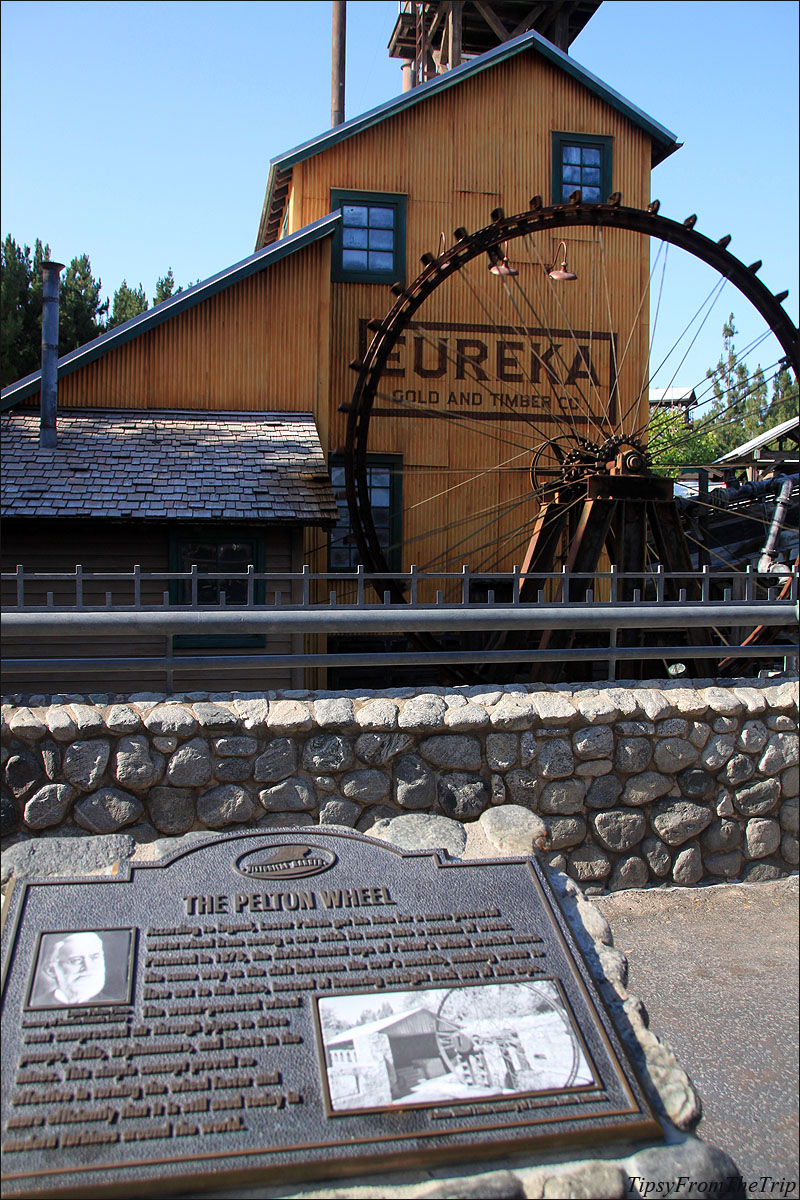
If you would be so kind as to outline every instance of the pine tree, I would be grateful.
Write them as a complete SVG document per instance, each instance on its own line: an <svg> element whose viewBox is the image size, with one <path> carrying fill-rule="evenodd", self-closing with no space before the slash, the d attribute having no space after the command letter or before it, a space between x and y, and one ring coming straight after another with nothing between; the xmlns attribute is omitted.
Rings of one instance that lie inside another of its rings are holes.
<svg viewBox="0 0 800 1200"><path fill-rule="evenodd" d="M50 258L49 248L36 239L33 259L29 246L19 246L9 234L0 247L0 384L5 386L37 370L41 360L42 262Z"/></svg>
<svg viewBox="0 0 800 1200"><path fill-rule="evenodd" d="M94 339L104 332L106 327L104 319L108 315L109 301L100 301L101 280L93 278L89 256L84 254L73 258L62 278L59 291L59 355L64 355Z"/></svg>
<svg viewBox="0 0 800 1200"><path fill-rule="evenodd" d="M110 329L146 311L148 307L147 299L141 283L136 289L131 288L124 279L114 295L112 311L107 327Z"/></svg>
<svg viewBox="0 0 800 1200"><path fill-rule="evenodd" d="M166 275L157 280L155 293L153 301L153 307L170 298L173 294L177 295L184 289L180 286L176 287L172 268L170 267Z"/></svg>

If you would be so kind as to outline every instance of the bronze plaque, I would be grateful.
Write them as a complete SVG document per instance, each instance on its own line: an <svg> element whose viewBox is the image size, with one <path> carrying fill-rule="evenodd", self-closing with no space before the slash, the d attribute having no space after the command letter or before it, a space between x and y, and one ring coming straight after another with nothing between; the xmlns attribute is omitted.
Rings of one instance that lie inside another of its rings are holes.
<svg viewBox="0 0 800 1200"><path fill-rule="evenodd" d="M535 860L453 862L434 852L409 853L354 833L304 829L215 836L117 876L20 883L12 891L4 928L2 1141L4 1196L138 1195L148 1184L166 1192L266 1179L312 1178L494 1155L563 1143L661 1136L660 1131L553 892Z"/></svg>

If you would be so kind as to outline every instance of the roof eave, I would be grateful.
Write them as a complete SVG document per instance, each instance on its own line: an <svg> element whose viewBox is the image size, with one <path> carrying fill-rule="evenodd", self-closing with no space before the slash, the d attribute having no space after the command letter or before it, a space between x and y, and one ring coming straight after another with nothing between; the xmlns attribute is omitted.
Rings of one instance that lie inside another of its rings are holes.
<svg viewBox="0 0 800 1200"><path fill-rule="evenodd" d="M651 165L656 166L681 147L675 135L542 36L534 31L529 31L412 89L359 116L332 128L320 135L271 160L266 193L259 230L259 239L263 237L272 203L276 176L291 170L296 164L421 102L430 96L446 90L528 49L538 53L641 128L651 137Z"/></svg>

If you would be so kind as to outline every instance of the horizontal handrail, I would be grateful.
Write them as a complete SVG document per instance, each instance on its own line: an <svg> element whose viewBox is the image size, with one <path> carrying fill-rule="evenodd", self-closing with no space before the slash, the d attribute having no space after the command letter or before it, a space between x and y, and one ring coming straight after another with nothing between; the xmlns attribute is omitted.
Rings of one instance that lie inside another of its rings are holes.
<svg viewBox="0 0 800 1200"><path fill-rule="evenodd" d="M162 669L169 663L172 669L199 670L210 673L256 668L261 671L310 668L381 667L401 667L422 665L447 666L563 662L625 661L654 660L667 661L720 659L723 648L729 657L752 658L792 658L791 646L747 645L733 647L672 645L655 647L605 647L544 650L508 650L408 651L311 654L273 654L198 656L183 656L168 660L164 657L118 658L58 658L13 660L13 671L21 677L40 675L44 666L61 671L73 670L86 675L107 673L110 668L118 675L139 674L147 670Z"/></svg>
<svg viewBox="0 0 800 1200"><path fill-rule="evenodd" d="M736 625L773 627L800 620L800 607L795 600L773 600L762 603L700 602L552 604L472 606L454 605L408 605L262 608L241 607L184 609L68 609L6 610L3 621L5 635L113 634L124 633L185 635L262 634L469 632L565 629L588 630L693 628Z"/></svg>

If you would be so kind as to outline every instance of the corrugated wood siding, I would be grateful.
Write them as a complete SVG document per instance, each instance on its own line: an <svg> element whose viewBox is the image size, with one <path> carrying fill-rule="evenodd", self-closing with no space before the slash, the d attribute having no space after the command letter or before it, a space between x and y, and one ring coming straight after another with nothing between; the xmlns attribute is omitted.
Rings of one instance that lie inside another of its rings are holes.
<svg viewBox="0 0 800 1200"><path fill-rule="evenodd" d="M329 316L327 303L330 269L330 241L323 240L223 291L59 381L59 405L84 407L315 411L324 436L328 389L327 378Z"/></svg>
<svg viewBox="0 0 800 1200"><path fill-rule="evenodd" d="M404 373L384 378L385 390L417 401L407 418L393 399L377 402L370 430L370 450L403 454L404 563L441 568L468 562L476 569L508 569L522 558L536 510L528 482L532 451L546 438L566 432L601 441L608 433L635 428L636 410L627 411L641 386L647 343L648 249L636 235L575 230L567 238L568 263L579 274L580 284L552 286L542 266L552 264L561 238L551 235L508 245L522 287L487 278L487 261L477 260L434 294L417 314L421 324L433 327L407 333L397 361ZM649 200L649 139L622 117L549 65L520 57L295 167L295 217L305 224L329 211L331 187L407 193L407 278L417 275L421 251L438 249L441 232L450 245L454 227L480 228L498 203L509 213L525 209L534 192L551 202L553 130L602 135L613 139L613 186L629 205L644 206ZM363 344L363 321L385 313L393 299L382 285L334 284L331 323L331 446L344 442L345 418L335 407L350 400L355 378L346 365ZM578 373L571 391L574 408L558 412L557 397L542 386L543 369L530 352L546 353L551 340L559 346L560 374ZM456 369L459 337L470 354L487 347L477 381L471 368ZM615 364L622 400L611 423L610 371ZM590 345L601 386L593 386L580 346ZM511 407L534 393L552 409ZM435 371L444 362L444 375L422 378L420 370ZM491 410L506 420L477 420ZM439 338L448 339L444 359L439 359ZM617 345L596 336L611 329Z"/></svg>
<svg viewBox="0 0 800 1200"><path fill-rule="evenodd" d="M647 252L635 235L574 230L567 240L569 262L582 282L557 291L548 284L541 264L552 262L560 239L549 236L509 245L525 295L488 276L486 261L477 261L433 295L419 315L421 323L450 325L448 330L427 329L432 346L410 330L398 356L404 374L386 378L387 392L417 393L410 415L373 417L370 450L403 454L405 565L450 565L468 561L476 568L505 569L520 560L537 504L529 493L528 470L533 450L547 438L565 431L600 440L614 427L630 432L636 425L635 400L644 375L647 339ZM521 55L295 166L290 195L290 232L327 214L332 187L407 195L407 277L416 276L422 251L437 251L441 232L449 244L455 227L480 228L498 203L509 213L526 209L533 193L552 199L552 131L608 136L613 142L613 186L631 206L649 202L650 140L627 120L557 69L532 54ZM350 401L355 377L346 365L359 351L361 322L385 313L392 301L385 286L330 283L330 242L314 244L62 380L59 403L69 405L314 411L326 451L344 443L345 418L337 407ZM578 380L571 390L576 409L558 410L558 395L548 395L542 368L530 351L547 352L551 335L563 355L562 374L582 368L575 347L590 343L601 386ZM485 381L456 368L458 338L485 348ZM617 422L606 421L612 359L620 370ZM439 337L448 338L445 373L422 378L414 363L429 371L436 365ZM618 341L615 349L595 336L610 329ZM312 564L326 565L321 538ZM504 420L476 420L489 410ZM382 407L401 412L390 397Z"/></svg>

